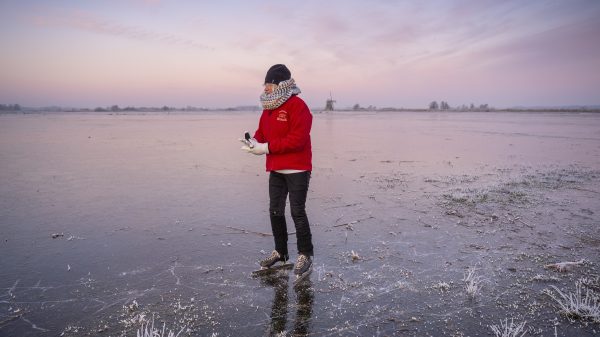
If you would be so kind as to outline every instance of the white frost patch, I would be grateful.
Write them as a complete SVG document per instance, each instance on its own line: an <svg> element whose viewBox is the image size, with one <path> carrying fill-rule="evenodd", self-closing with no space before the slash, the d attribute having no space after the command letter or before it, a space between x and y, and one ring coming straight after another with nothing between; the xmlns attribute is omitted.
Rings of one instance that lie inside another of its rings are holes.
<svg viewBox="0 0 600 337"><path fill-rule="evenodd" d="M538 274L531 279L532 281L545 282L556 282L561 280L557 277L553 276L549 276Z"/></svg>
<svg viewBox="0 0 600 337"><path fill-rule="evenodd" d="M135 275L140 274L148 270L148 268L140 268L135 270L123 272L122 272L118 275L122 277L124 276L131 275Z"/></svg>

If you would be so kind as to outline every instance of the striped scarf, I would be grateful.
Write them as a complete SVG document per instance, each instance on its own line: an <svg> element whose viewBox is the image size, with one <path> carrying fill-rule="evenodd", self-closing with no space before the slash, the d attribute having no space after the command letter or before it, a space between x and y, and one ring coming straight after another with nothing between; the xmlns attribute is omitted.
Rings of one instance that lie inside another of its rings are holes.
<svg viewBox="0 0 600 337"><path fill-rule="evenodd" d="M301 93L300 89L297 87L293 78L285 81L280 82L277 87L273 92L269 94L265 93L261 94L260 99L263 109L272 110L277 108L287 101L292 95Z"/></svg>

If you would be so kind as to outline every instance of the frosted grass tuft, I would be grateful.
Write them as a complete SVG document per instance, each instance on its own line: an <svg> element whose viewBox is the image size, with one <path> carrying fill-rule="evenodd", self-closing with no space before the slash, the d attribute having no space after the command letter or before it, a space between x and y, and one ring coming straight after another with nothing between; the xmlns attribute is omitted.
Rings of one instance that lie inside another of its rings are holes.
<svg viewBox="0 0 600 337"><path fill-rule="evenodd" d="M166 333L166 323L163 323L162 331L154 326L154 316L151 321L146 323L142 322L140 329L137 330L136 337L177 337L184 331L185 327L180 330L177 334L170 330Z"/></svg>
<svg viewBox="0 0 600 337"><path fill-rule="evenodd" d="M520 323L516 325L511 317L511 323L509 324L507 319L500 321L500 325L490 325L490 327L494 333L496 337L521 337L525 335L524 329L526 322Z"/></svg>
<svg viewBox="0 0 600 337"><path fill-rule="evenodd" d="M575 292L566 294L555 286L551 285L552 288L557 292L558 296L555 296L551 291L545 292L553 299L557 302L561 309L560 312L570 319L589 319L596 323L600 323L600 299L593 292L586 288L585 295L582 290L582 282L576 282Z"/></svg>
<svg viewBox="0 0 600 337"><path fill-rule="evenodd" d="M476 275L476 270L474 267L470 267L467 271L463 279L465 283L465 289L468 295L472 298L476 297L480 293L482 280L481 276Z"/></svg>

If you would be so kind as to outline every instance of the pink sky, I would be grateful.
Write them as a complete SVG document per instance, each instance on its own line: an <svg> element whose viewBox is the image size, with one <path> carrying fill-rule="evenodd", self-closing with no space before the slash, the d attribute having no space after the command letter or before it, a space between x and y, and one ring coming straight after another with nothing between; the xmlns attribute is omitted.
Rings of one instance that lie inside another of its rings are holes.
<svg viewBox="0 0 600 337"><path fill-rule="evenodd" d="M452 105L487 103L496 107L552 105L600 105L600 1L593 1L376 1L222 1L218 2L186 1L99 0L95 1L3 1L0 5L0 41L4 49L0 56L0 103L33 106L53 105L91 107L113 105L222 107L257 104L265 71L273 63L286 63L310 106L321 107L331 91L339 106L367 105L421 108L434 100L446 100Z"/></svg>

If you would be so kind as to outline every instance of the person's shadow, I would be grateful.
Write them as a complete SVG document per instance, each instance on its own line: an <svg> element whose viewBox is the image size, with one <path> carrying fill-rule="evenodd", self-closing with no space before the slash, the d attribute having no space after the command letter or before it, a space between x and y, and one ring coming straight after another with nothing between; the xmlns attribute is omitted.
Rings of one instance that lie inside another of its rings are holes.
<svg viewBox="0 0 600 337"><path fill-rule="evenodd" d="M288 292L289 275L286 273L266 276L260 280L265 285L273 287L274 291L274 297L270 315L271 321L266 333L267 336L281 336L286 330L289 297ZM312 282L308 278L297 285L293 287L296 297L296 315L291 336L308 336L310 332L310 323L312 315L312 307L314 299L314 293L312 287Z"/></svg>

